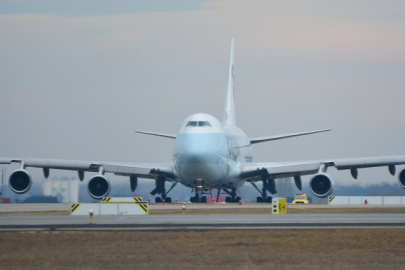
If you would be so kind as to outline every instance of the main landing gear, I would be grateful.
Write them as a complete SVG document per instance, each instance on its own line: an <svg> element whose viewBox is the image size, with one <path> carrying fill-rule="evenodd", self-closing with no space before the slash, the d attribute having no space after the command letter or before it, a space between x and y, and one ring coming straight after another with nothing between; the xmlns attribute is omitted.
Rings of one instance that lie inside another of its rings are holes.
<svg viewBox="0 0 405 270"><path fill-rule="evenodd" d="M261 195L260 197L257 197L257 203L272 203L272 197L267 195L267 191L268 191L272 194L273 194L277 193L275 184L275 180L271 178L265 177L263 177L263 185L262 190L259 189L255 183L256 182L250 182L256 190L258 190Z"/></svg>
<svg viewBox="0 0 405 270"><path fill-rule="evenodd" d="M168 191L166 193L165 185L166 179L163 177L159 177L155 179L155 189L150 192L150 194L154 196L154 195L158 194L161 196L155 198L155 203L162 203L163 201L167 203L172 203L172 199L171 197L167 197L167 194L176 186L178 182L174 182Z"/></svg>

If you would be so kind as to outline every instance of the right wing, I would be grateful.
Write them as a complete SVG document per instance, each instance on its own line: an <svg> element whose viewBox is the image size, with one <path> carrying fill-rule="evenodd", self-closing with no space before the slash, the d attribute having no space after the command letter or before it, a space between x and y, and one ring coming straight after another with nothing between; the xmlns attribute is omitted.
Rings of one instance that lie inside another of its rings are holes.
<svg viewBox="0 0 405 270"><path fill-rule="evenodd" d="M164 176L173 180L174 180L173 167L173 163L152 164L144 163L131 163L109 162L92 161L70 160L48 159L24 158L0 158L0 164L4 164L19 163L21 168L23 169L27 167L42 168L46 170L52 169L67 170L79 171L83 172L87 171L92 172L100 172L102 173L106 172L113 173L117 175L128 176L135 176L143 178L154 178L157 176Z"/></svg>
<svg viewBox="0 0 405 270"><path fill-rule="evenodd" d="M131 190L135 191L138 181L138 177L142 178L157 179L162 179L159 183L163 183L163 186L160 184L152 191L153 194L165 192L164 187L164 181L173 182L173 186L177 184L174 174L173 164L143 164L129 163L84 161L72 160L42 159L24 158L0 158L0 164L20 163L20 168L12 173L9 178L9 186L12 191L18 194L23 194L29 191L32 184L31 177L25 169L27 167L42 168L46 179L49 175L50 169L71 170L77 171L80 180L84 180L84 173L87 171L99 173L92 176L88 183L88 194L95 199L100 199L108 195L110 190L110 184L108 179L104 175L105 172L113 173L117 175L126 176L130 176L130 182Z"/></svg>
<svg viewBox="0 0 405 270"><path fill-rule="evenodd" d="M143 134L156 136L169 138L176 139L177 136L172 134L160 133L155 132L143 131L136 130L137 133Z"/></svg>

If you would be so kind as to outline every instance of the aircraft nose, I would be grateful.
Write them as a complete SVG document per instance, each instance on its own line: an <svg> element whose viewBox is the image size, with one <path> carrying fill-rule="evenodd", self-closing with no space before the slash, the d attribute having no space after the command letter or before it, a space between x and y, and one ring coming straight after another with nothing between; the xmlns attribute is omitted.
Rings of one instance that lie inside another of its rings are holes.
<svg viewBox="0 0 405 270"><path fill-rule="evenodd" d="M227 146L225 137L217 134L183 134L178 137L176 142L175 169L180 179L191 186L195 186L199 182L203 183L204 186L208 187L219 181L225 177L229 170L229 167L226 159L225 148Z"/></svg>
<svg viewBox="0 0 405 270"><path fill-rule="evenodd" d="M195 181L201 181L208 186L213 183L223 178L226 174L228 170L227 164L222 157L215 153L208 152L201 144L195 143L187 146L185 150L179 157L177 161L177 170L181 178L185 181L191 184L198 183Z"/></svg>
<svg viewBox="0 0 405 270"><path fill-rule="evenodd" d="M182 156L182 161L186 163L197 163L202 161L202 158L203 156L206 152L204 148L201 144L195 143L188 145L184 150L184 152Z"/></svg>

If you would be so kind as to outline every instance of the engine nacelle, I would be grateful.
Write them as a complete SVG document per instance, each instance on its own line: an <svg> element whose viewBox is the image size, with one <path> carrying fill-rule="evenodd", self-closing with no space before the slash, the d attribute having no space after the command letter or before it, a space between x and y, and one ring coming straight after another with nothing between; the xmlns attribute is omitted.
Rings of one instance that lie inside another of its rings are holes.
<svg viewBox="0 0 405 270"><path fill-rule="evenodd" d="M9 186L12 191L18 194L24 194L24 193L28 192L31 187L32 183L31 178L27 171L23 170L24 169L20 169L15 171L10 175L9 180Z"/></svg>
<svg viewBox="0 0 405 270"><path fill-rule="evenodd" d="M310 189L312 193L316 196L321 198L325 198L330 195L333 191L334 187L334 180L328 175L324 173L319 173L314 176L311 179L309 183Z"/></svg>
<svg viewBox="0 0 405 270"><path fill-rule="evenodd" d="M95 199L100 199L107 196L109 194L110 190L110 185L109 181L105 176L101 175L97 175L93 177L89 180L88 187L88 192L91 197Z"/></svg>
<svg viewBox="0 0 405 270"><path fill-rule="evenodd" d="M401 170L401 171L398 176L398 182L400 186L404 189L405 189L405 169Z"/></svg>

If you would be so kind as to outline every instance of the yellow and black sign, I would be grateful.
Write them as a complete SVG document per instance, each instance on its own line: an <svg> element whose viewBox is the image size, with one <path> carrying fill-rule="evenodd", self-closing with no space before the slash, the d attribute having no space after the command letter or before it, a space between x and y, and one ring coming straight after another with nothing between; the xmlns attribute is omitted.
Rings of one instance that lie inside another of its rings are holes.
<svg viewBox="0 0 405 270"><path fill-rule="evenodd" d="M72 204L70 211L71 215L72 214L79 208L80 204Z"/></svg>
<svg viewBox="0 0 405 270"><path fill-rule="evenodd" d="M114 202L104 203L80 203L72 204L70 210L70 215L88 215L91 211L95 216L102 215L143 215L148 214L148 202L144 201L138 202L131 201L133 202L120 202L112 203Z"/></svg>
<svg viewBox="0 0 405 270"><path fill-rule="evenodd" d="M335 196L329 196L329 200L328 198L329 204L335 199Z"/></svg>
<svg viewBox="0 0 405 270"><path fill-rule="evenodd" d="M278 198L273 200L273 209L272 213L275 214L286 214L287 212L287 208L286 199L284 198Z"/></svg>
<svg viewBox="0 0 405 270"><path fill-rule="evenodd" d="M148 212L147 205L147 203L141 203L137 204L140 209L142 209L146 214Z"/></svg>
<svg viewBox="0 0 405 270"><path fill-rule="evenodd" d="M282 199L279 198L278 200L279 204L278 202L279 210L279 214L285 214L287 213L287 209L286 200L285 198L280 198Z"/></svg>

